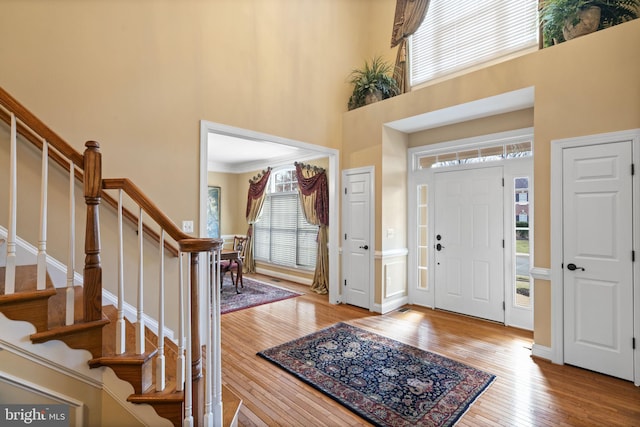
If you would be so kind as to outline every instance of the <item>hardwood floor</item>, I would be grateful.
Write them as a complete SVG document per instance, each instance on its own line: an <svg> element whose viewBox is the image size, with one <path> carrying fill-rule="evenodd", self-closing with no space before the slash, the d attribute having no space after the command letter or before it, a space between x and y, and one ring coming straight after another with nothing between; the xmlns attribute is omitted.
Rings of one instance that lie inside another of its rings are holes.
<svg viewBox="0 0 640 427"><path fill-rule="evenodd" d="M396 311L383 316L353 306L328 304L327 297L311 293L307 287L282 281L277 284L265 276L253 275L256 279L304 293L299 297L222 315L222 356L223 382L244 401L238 423L242 426L357 426L371 425L336 402L258 356L257 352L313 332L341 321L456 360L497 375L497 379L458 422L457 426L640 426L640 390L631 383L570 366L554 365L547 361L531 357L532 333L445 312L412 306L405 312Z"/></svg>

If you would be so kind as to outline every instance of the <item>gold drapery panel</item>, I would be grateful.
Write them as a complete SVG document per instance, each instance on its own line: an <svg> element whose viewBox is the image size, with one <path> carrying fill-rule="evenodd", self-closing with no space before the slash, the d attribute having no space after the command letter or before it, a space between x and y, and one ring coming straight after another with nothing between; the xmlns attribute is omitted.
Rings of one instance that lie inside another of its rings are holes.
<svg viewBox="0 0 640 427"><path fill-rule="evenodd" d="M394 70L394 76L402 93L408 92L409 88L406 79L407 72L406 51L406 46L407 38L414 33L422 23L427 12L429 0L397 0L394 18L391 41L391 48L398 46L398 51L396 57L396 62Z"/></svg>
<svg viewBox="0 0 640 427"><path fill-rule="evenodd" d="M249 187L247 199L246 216L247 223L250 224L246 235L250 238L243 265L243 272L255 272L254 245L254 239L252 238L253 230L253 226L260 214L265 201L266 188L271 171L271 167L249 180Z"/></svg>
<svg viewBox="0 0 640 427"><path fill-rule="evenodd" d="M328 189L326 172L324 169L296 162L295 164L299 195L301 200L305 217L309 223L318 226L317 245L317 256L315 272L311 290L320 294L328 294L329 261L328 263L328 214L329 208Z"/></svg>

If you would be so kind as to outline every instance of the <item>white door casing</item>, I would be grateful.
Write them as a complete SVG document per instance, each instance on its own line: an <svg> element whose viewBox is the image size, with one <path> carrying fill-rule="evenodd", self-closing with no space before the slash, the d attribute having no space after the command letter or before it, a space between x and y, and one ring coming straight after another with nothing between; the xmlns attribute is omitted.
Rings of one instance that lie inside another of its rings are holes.
<svg viewBox="0 0 640 427"><path fill-rule="evenodd" d="M504 295L505 307L504 324L522 329L533 330L533 297L528 307L521 306L516 303L515 283L516 267L515 252L514 179L518 177L529 177L529 223L532 228L534 207L533 192L533 158L529 156L471 164L430 168L421 166L420 158L447 153L503 144L519 144L533 141L533 128L523 129L412 148L408 149L408 162L410 166L408 181L408 247L409 251L408 264L408 287L410 303L435 308L435 253L435 213L436 173L447 170L456 171L498 166L503 168L505 183L502 203L505 246L503 259L504 265ZM530 265L533 266L533 234L530 235Z"/></svg>
<svg viewBox="0 0 640 427"><path fill-rule="evenodd" d="M630 141L603 144L563 149L563 195L564 331L564 362L628 380L633 380L633 339L632 186L631 163L632 149Z"/></svg>
<svg viewBox="0 0 640 427"><path fill-rule="evenodd" d="M435 174L435 281L435 307L504 323L504 248L502 167L486 168L441 172Z"/></svg>
<svg viewBox="0 0 640 427"><path fill-rule="evenodd" d="M551 141L551 248L551 263L550 267L551 293L551 347L548 351L549 357L553 363L561 364L565 363L565 287L565 267L572 261L563 259L565 250L563 244L564 231L563 162L564 153L567 149L622 142L630 142L632 149L630 162L637 166L640 162L640 129L627 130ZM633 249L637 248L640 243L640 180L640 174L636 173L631 176L632 186L632 202L631 211L633 230L627 231L631 234ZM640 266L640 262L632 262L633 316L633 327L634 335L640 331ZM634 382L636 386L640 386L640 354L637 345L633 350ZM587 274L586 267L574 262L577 267L584 267ZM577 271L582 274L582 269Z"/></svg>
<svg viewBox="0 0 640 427"><path fill-rule="evenodd" d="M343 171L343 244L342 269L343 273L342 290L343 297L342 302L371 310L373 306L374 286L373 261L374 245L374 231L372 227L374 223L373 194L373 168L362 168Z"/></svg>

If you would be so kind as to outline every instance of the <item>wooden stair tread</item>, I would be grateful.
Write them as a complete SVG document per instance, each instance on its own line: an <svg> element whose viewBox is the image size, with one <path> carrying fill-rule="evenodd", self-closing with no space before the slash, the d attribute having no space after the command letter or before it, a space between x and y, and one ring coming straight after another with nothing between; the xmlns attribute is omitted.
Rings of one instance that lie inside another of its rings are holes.
<svg viewBox="0 0 640 427"><path fill-rule="evenodd" d="M43 298L48 298L55 294L55 289L49 276L47 274L44 290L37 290L37 265L21 265L16 267L15 290L14 294L5 295L5 287L6 267L0 267L0 305L19 301Z"/></svg>
<svg viewBox="0 0 640 427"><path fill-rule="evenodd" d="M109 323L109 319L104 316L101 320L72 324L74 325L68 325L58 326L46 331L34 333L30 336L31 340L35 343L43 342L64 336L74 334L80 331L84 331L103 327Z"/></svg>
<svg viewBox="0 0 640 427"><path fill-rule="evenodd" d="M222 388L223 419L223 426L230 426L236 419L238 415L240 408L242 404L242 400L234 393L227 387L223 383Z"/></svg>
<svg viewBox="0 0 640 427"><path fill-rule="evenodd" d="M37 332L42 332L47 330L48 326L48 319L47 315L49 302L49 299L55 295L56 291L48 274L45 276L45 289L41 290L37 289L37 265L22 265L16 267L16 275L15 292L8 295L4 295L6 287L6 267L0 267L0 310L7 318L18 321L25 321L30 323L35 327Z"/></svg>
<svg viewBox="0 0 640 427"><path fill-rule="evenodd" d="M152 405L160 416L170 419L175 425L179 425L184 401L184 391L176 391L176 373L178 346L170 339L165 337L164 347L166 383L164 391L155 391L155 374L158 352L158 338L155 332L145 326L145 353L140 355L128 350L120 355L115 355L115 346L117 310L113 305L103 306L103 315L101 320L84 323L83 286L74 286L74 325L65 325L66 311L67 288L55 288L47 274L46 290L36 291L37 265L17 266L15 294L4 296L5 268L0 266L0 312L4 303L8 305L16 302L29 304L31 300L44 300L47 316L44 320L47 325L44 330L39 330L30 336L32 342L37 343L52 340L62 340L73 348L79 348L71 337L79 333L95 334L97 328L101 328L102 342L102 354L92 351L93 357L89 362L89 367L109 366L115 369L119 366L147 366L146 372L151 372L149 382L142 381L143 392L131 394L127 400L132 403ZM227 426L236 421L242 402L236 395L223 384L222 389L223 411L223 425ZM126 340L126 349L135 349L135 325L125 318Z"/></svg>

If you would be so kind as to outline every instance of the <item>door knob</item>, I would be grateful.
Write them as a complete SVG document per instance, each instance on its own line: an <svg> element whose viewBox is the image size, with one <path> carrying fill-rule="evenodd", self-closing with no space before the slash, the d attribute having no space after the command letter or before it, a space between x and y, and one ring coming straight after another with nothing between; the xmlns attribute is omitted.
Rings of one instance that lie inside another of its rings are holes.
<svg viewBox="0 0 640 427"><path fill-rule="evenodd" d="M366 245L360 246L358 247L361 249L368 250L369 246L368 248L368 245L364 244Z"/></svg>
<svg viewBox="0 0 640 427"><path fill-rule="evenodd" d="M585 268L576 266L574 263L571 263L567 264L567 269L571 271L579 270L584 271L585 271Z"/></svg>
<svg viewBox="0 0 640 427"><path fill-rule="evenodd" d="M440 251L445 247L439 243L437 244L436 245L436 250L439 251Z"/></svg>

